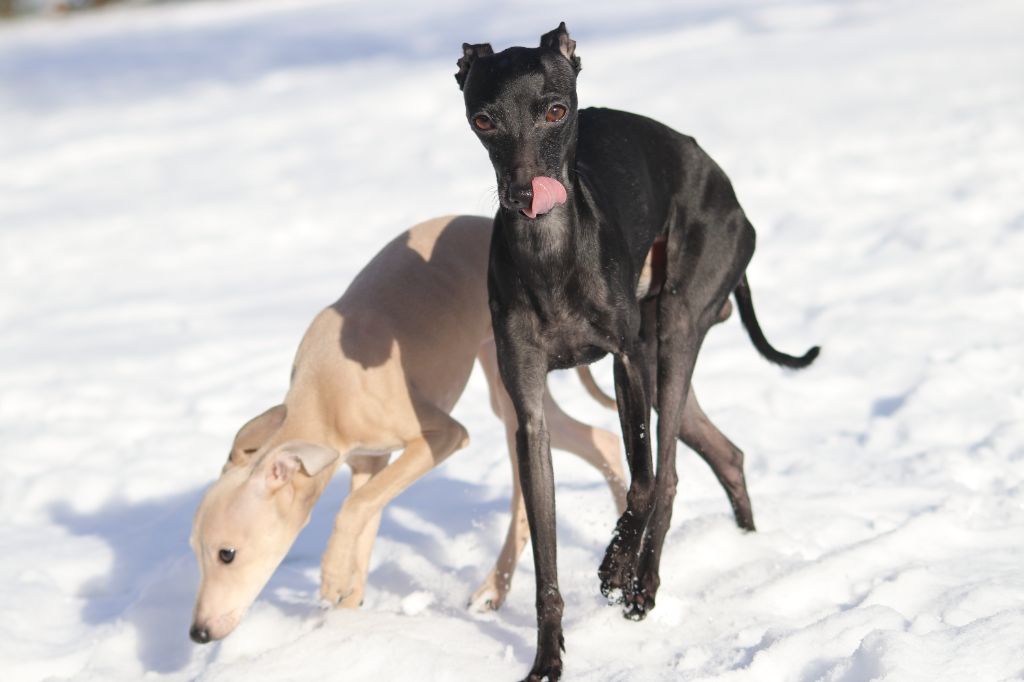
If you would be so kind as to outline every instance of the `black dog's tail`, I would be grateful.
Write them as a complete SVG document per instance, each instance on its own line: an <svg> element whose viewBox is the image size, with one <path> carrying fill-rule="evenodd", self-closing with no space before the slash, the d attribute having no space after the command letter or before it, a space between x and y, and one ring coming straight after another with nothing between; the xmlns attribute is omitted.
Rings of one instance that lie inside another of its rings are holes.
<svg viewBox="0 0 1024 682"><path fill-rule="evenodd" d="M754 311L750 289L746 274L744 274L734 292L738 307L741 320L753 344L760 354L770 362L786 367L796 369L804 368L811 364L818 356L820 352L820 346L811 347L802 357L792 356L777 350L769 343L759 325Z"/></svg>

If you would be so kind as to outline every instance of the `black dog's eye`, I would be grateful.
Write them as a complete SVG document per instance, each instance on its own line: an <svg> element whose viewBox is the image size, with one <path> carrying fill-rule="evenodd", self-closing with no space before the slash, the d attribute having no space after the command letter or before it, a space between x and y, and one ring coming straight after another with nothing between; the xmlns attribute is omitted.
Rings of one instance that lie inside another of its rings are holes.
<svg viewBox="0 0 1024 682"><path fill-rule="evenodd" d="M493 130L495 127L491 118L484 114L479 114L473 117L472 122L475 128L482 131L486 131Z"/></svg>
<svg viewBox="0 0 1024 682"><path fill-rule="evenodd" d="M567 114L567 108L559 104L555 104L550 107L547 112L545 118L547 122L556 122L561 120Z"/></svg>
<svg viewBox="0 0 1024 682"><path fill-rule="evenodd" d="M226 549L228 548L219 550L218 556L221 562L225 564L230 564L234 560L236 551L233 549Z"/></svg>

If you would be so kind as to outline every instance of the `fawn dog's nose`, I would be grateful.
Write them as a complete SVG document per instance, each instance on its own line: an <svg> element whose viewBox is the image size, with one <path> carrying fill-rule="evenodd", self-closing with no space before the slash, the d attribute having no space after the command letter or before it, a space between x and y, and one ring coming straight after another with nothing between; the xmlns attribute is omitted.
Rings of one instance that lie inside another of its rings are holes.
<svg viewBox="0 0 1024 682"><path fill-rule="evenodd" d="M201 627L197 624L193 624L189 631L189 635L192 640L197 643L202 644L208 643L210 640L209 630L205 627Z"/></svg>

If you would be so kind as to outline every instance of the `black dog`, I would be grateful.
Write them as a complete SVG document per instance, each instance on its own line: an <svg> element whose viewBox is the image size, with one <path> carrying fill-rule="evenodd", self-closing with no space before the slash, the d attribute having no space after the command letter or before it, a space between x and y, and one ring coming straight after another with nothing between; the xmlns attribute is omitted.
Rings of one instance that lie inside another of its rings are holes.
<svg viewBox="0 0 1024 682"><path fill-rule="evenodd" d="M767 342L755 318L745 272L756 238L725 174L692 139L647 118L610 109L577 109L576 80L581 64L564 24L541 37L540 48L513 47L495 55L489 44L465 45L456 79L464 91L468 121L489 153L496 173L500 206L495 219L489 266L489 296L501 375L517 411L519 472L531 531L537 584L538 651L528 680L561 677L562 611L556 568L554 487L547 430L541 413L546 372L590 363L612 352L617 402L631 476L627 510L619 520L599 572L602 593L625 603L625 616L639 620L654 606L663 540L669 526L677 479L674 460L677 434L694 447L714 450L722 472L743 475L738 451L705 418L690 395L690 379L702 341L734 293L744 325L757 349L769 360L792 368L808 366L818 354L816 346L799 358L780 353ZM657 474L654 469L648 433L652 401L659 412ZM664 263L659 278L636 293L645 263Z"/></svg>

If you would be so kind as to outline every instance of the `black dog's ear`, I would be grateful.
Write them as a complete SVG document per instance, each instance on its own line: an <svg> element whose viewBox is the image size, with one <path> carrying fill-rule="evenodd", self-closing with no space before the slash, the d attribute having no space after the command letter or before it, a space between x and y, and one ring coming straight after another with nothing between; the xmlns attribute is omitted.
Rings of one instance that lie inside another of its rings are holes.
<svg viewBox="0 0 1024 682"><path fill-rule="evenodd" d="M489 43L471 45L467 43L463 43L463 55L457 62L459 71L454 75L461 91L464 87L466 78L474 61L479 57L488 56L493 54L493 49Z"/></svg>
<svg viewBox="0 0 1024 682"><path fill-rule="evenodd" d="M540 41L540 47L555 50L561 54L570 61L577 73L581 70L581 61L579 57L575 55L576 41L571 39L568 32L564 20L557 28L543 35Z"/></svg>

